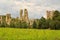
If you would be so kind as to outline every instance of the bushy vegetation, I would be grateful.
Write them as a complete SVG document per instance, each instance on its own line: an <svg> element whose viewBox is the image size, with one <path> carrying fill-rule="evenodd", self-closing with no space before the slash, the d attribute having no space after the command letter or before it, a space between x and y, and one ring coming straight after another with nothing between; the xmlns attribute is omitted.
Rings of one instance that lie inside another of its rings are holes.
<svg viewBox="0 0 60 40"><path fill-rule="evenodd" d="M52 19L46 19L43 17L42 17L39 19L35 19L35 20L32 25L32 28L37 29L60 29L60 12L56 10L55 12L54 10L54 14ZM4 23L0 24L0 27L5 27L18 28L30 28L30 27L29 23L18 21L14 22L16 21L12 21L9 26L8 24L7 26L6 22L2 22Z"/></svg>
<svg viewBox="0 0 60 40"><path fill-rule="evenodd" d="M59 29L60 29L60 12L56 10L55 12L54 10L54 14L52 19L47 19L47 20L43 17L42 17L39 19L37 20L40 21L35 23L35 21L33 24L33 28L44 29L56 29L54 30ZM37 24L38 22L38 26Z"/></svg>

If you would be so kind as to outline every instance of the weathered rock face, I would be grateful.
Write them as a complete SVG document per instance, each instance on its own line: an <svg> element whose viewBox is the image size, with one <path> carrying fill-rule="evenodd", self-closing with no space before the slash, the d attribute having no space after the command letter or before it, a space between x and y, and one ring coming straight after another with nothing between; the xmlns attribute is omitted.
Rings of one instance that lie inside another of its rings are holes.
<svg viewBox="0 0 60 40"><path fill-rule="evenodd" d="M0 25L2 22L2 16L0 14Z"/></svg>
<svg viewBox="0 0 60 40"><path fill-rule="evenodd" d="M6 23L9 24L10 24L11 20L11 14L6 14Z"/></svg>
<svg viewBox="0 0 60 40"><path fill-rule="evenodd" d="M21 8L20 13L20 20L23 20L23 10Z"/></svg>
<svg viewBox="0 0 60 40"><path fill-rule="evenodd" d="M53 19L53 17L54 11L47 11L47 19Z"/></svg>
<svg viewBox="0 0 60 40"><path fill-rule="evenodd" d="M9 25L11 21L11 14L7 14L5 15L0 15L0 24L3 23L3 22L8 24Z"/></svg>
<svg viewBox="0 0 60 40"><path fill-rule="evenodd" d="M27 22L28 24L28 18L29 20L28 15L28 10L26 9L25 8L23 13L23 10L21 8L20 13L20 20L23 21ZM24 13L24 15L22 14Z"/></svg>
<svg viewBox="0 0 60 40"><path fill-rule="evenodd" d="M7 22L6 21L6 16L4 15L0 15L0 24Z"/></svg>
<svg viewBox="0 0 60 40"><path fill-rule="evenodd" d="M24 18L27 23L28 21L29 18L28 17L28 10L26 9L24 9Z"/></svg>

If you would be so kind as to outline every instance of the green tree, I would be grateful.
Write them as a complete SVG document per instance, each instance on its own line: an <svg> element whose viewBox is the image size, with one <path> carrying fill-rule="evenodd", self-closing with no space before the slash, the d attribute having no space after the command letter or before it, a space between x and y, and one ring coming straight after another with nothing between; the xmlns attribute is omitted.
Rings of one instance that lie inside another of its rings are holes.
<svg viewBox="0 0 60 40"><path fill-rule="evenodd" d="M60 20L59 16L60 18L60 12L57 10L55 11L54 12L53 20Z"/></svg>
<svg viewBox="0 0 60 40"><path fill-rule="evenodd" d="M40 19L39 26L38 28L45 29L49 28L48 27L48 21L43 17Z"/></svg>
<svg viewBox="0 0 60 40"><path fill-rule="evenodd" d="M0 27L8 27L8 24L7 23L3 21L0 25Z"/></svg>
<svg viewBox="0 0 60 40"><path fill-rule="evenodd" d="M20 24L20 28L28 28L28 24L25 22L21 22Z"/></svg>
<svg viewBox="0 0 60 40"><path fill-rule="evenodd" d="M15 28L15 23L13 22L11 22L10 25L11 28Z"/></svg>
<svg viewBox="0 0 60 40"><path fill-rule="evenodd" d="M37 25L35 20L33 23L33 28L37 28Z"/></svg>
<svg viewBox="0 0 60 40"><path fill-rule="evenodd" d="M53 20L50 20L49 24L51 29L60 29L60 12L58 10L54 11L54 13Z"/></svg>
<svg viewBox="0 0 60 40"><path fill-rule="evenodd" d="M56 22L56 26L55 29L60 29L60 21L54 21Z"/></svg>

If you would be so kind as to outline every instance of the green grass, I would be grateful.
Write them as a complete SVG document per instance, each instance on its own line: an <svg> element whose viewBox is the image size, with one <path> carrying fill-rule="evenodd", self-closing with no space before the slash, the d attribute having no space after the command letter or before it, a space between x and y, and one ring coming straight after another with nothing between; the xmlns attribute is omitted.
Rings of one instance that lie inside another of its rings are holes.
<svg viewBox="0 0 60 40"><path fill-rule="evenodd" d="M44 30L32 29L24 29L12 28L0 28L0 40L60 40L60 30Z"/></svg>

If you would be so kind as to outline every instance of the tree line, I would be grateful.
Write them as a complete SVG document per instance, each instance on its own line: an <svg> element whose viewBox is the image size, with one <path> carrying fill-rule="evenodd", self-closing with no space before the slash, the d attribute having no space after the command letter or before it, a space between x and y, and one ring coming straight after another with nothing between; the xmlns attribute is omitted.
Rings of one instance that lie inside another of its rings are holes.
<svg viewBox="0 0 60 40"><path fill-rule="evenodd" d="M43 17L39 18L41 19L36 19L36 22L35 20L31 26L30 27L29 23L19 21L15 22L13 21L9 24L11 25L7 25L6 21L5 23L4 21L1 25L0 23L0 27L4 27L17 28L28 28L41 29L56 29L54 30L59 29L60 29L60 13L57 9L55 12L54 10L54 14L53 19L46 19Z"/></svg>

